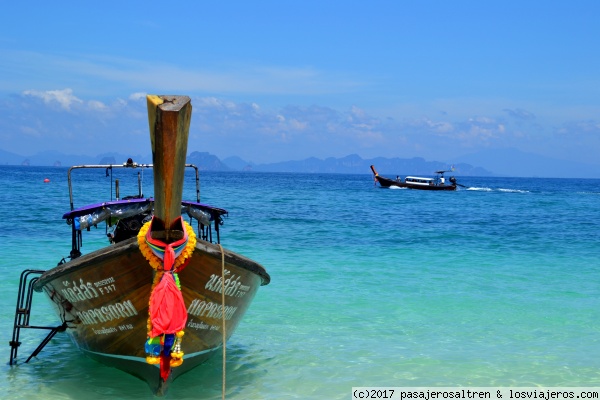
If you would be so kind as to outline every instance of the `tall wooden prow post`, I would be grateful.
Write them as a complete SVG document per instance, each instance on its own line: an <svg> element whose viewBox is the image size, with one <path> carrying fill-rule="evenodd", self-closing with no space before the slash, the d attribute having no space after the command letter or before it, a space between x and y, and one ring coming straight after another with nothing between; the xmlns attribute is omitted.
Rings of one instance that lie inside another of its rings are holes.
<svg viewBox="0 0 600 400"><path fill-rule="evenodd" d="M192 109L191 102L189 96L147 95L148 114L154 170L154 218L152 226L152 238L168 243L181 239L183 235L183 228L180 223L182 194L187 150L187 146Z"/></svg>

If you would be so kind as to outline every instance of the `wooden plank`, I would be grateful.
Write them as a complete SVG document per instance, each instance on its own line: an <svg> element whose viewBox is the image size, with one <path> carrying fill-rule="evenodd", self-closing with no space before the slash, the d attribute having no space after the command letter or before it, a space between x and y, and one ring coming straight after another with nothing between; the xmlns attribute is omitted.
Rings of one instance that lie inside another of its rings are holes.
<svg viewBox="0 0 600 400"><path fill-rule="evenodd" d="M191 102L189 96L147 95L148 114L154 170L154 194L155 202L153 230L158 238L168 243L181 238L181 227L174 226L181 214L181 206L183 183L190 123L192 110Z"/></svg>

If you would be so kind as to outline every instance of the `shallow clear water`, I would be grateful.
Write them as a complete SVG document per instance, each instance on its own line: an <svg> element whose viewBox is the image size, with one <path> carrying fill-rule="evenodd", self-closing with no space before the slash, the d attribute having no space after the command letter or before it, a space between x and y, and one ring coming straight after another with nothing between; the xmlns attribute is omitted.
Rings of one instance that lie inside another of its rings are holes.
<svg viewBox="0 0 600 400"><path fill-rule="evenodd" d="M458 177L466 187L450 193L375 188L370 175L243 173L206 173L202 174L201 201L230 211L222 230L222 245L262 263L273 277L270 285L262 287L227 348L227 399L349 398L352 386L600 386L600 180ZM0 239L4 245L0 251L2 322L8 363L19 274L23 268L49 269L70 251L70 229L60 217L69 209L66 168L16 167L0 167ZM34 361L11 367L5 364L1 390L8 398L89 399L103 398L132 399L153 397L144 382L83 357L64 335L58 334ZM175 382L167 398L216 399L221 397L221 353ZM99 187L108 195L111 185L103 169L77 175L76 207L101 200L90 193ZM49 325L58 323L42 295L36 295L32 323ZM22 332L21 361L38 344L43 332ZM84 234L84 253L104 244L104 227ZM137 182L137 175L122 178L121 193L125 195L126 184ZM144 192L151 193L151 174L145 173ZM185 198L194 199L194 186L189 185Z"/></svg>

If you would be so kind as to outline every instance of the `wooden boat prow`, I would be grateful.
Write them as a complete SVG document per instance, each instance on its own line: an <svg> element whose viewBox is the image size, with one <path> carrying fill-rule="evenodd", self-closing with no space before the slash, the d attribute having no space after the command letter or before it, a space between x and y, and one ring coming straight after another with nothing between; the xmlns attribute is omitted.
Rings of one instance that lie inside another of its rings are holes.
<svg viewBox="0 0 600 400"><path fill-rule="evenodd" d="M196 201L182 201L182 194L188 134L192 110L189 96L148 96L148 112L154 165L123 164L124 168L154 168L154 197L103 202L75 209L71 197L71 211L64 215L72 229L72 248L69 260L43 273L32 286L35 290L46 294L69 335L78 348L93 359L143 379L156 395L164 395L173 380L207 360L235 331L260 286L269 284L271 278L263 266L250 259L223 248L219 243L219 226L226 211L200 203L198 185ZM128 209L128 217L142 227L122 239L110 239L117 242L82 256L80 250L83 230L102 221L112 224L123 209ZM186 316L180 331L165 331L154 337L151 333L157 330L157 320L151 316L154 306L169 314L172 303L153 303L153 295L171 274L177 283ZM172 266L150 254L149 239L170 247L186 238L185 245ZM183 209L198 223L196 231L181 218ZM217 235L216 243L212 242L214 229ZM95 165L89 168L113 168Z"/></svg>
<svg viewBox="0 0 600 400"><path fill-rule="evenodd" d="M180 218L185 165L185 158L187 154L187 146L192 109L190 98L186 96L163 96L147 95L148 113L154 171L155 202L154 219L154 233L164 230L165 240L170 242L172 226Z"/></svg>

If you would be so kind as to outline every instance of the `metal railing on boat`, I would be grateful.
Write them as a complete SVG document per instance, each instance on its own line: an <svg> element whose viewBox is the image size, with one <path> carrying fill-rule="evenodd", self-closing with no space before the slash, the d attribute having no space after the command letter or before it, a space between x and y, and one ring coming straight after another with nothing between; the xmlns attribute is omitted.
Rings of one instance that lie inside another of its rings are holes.
<svg viewBox="0 0 600 400"><path fill-rule="evenodd" d="M68 181L70 204L71 210L74 210L74 205L72 185L71 172L75 169L82 169L91 168L102 169L111 170L111 174L113 168L153 168L154 164L138 164L129 159L125 164L109 164L71 166L68 171ZM200 189L199 170L197 166L193 164L185 164L185 168L192 168L195 170L196 192L196 201L200 203ZM138 174L138 187L139 195L142 196L141 182ZM111 176L111 197L112 195L112 174Z"/></svg>

